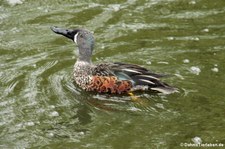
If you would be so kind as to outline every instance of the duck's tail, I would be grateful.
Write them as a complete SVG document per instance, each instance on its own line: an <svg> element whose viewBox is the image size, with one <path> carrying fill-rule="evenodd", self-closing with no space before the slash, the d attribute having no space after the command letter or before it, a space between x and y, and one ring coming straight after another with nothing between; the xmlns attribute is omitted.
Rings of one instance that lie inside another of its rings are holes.
<svg viewBox="0 0 225 149"><path fill-rule="evenodd" d="M175 88L163 83L163 85L162 86L154 87L150 88L150 90L156 91L160 93L167 94L169 94L179 92L177 88Z"/></svg>

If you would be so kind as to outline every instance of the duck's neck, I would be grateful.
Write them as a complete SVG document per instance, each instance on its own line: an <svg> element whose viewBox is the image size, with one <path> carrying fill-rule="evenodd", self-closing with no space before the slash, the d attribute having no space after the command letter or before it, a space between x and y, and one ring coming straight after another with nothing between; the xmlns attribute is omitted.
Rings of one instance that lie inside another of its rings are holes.
<svg viewBox="0 0 225 149"><path fill-rule="evenodd" d="M79 54L77 61L78 62L84 63L88 63L91 64L92 63L91 59L91 55L81 55Z"/></svg>
<svg viewBox="0 0 225 149"><path fill-rule="evenodd" d="M83 45L79 45L78 48L79 53L78 56L78 61L81 61L91 63L91 60L93 48L92 46Z"/></svg>
<svg viewBox="0 0 225 149"><path fill-rule="evenodd" d="M84 60L86 61L83 60L78 58L75 64L75 65L79 66L78 65L82 67L83 66L85 66L92 65L92 64L91 60L88 61Z"/></svg>

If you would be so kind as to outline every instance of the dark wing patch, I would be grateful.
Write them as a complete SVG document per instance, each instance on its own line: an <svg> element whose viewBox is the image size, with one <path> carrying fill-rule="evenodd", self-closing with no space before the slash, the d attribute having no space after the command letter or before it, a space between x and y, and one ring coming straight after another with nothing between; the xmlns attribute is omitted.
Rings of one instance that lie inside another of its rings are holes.
<svg viewBox="0 0 225 149"><path fill-rule="evenodd" d="M112 72L114 71L111 71L111 65L113 64L109 63L105 63L96 65L95 66L92 71L92 75L95 76L95 75L100 76L112 76L116 75Z"/></svg>

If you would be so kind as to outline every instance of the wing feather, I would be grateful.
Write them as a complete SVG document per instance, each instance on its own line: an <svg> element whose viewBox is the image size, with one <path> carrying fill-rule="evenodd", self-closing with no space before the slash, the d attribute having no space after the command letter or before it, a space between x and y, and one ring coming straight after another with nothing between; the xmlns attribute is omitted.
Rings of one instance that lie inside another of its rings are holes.
<svg viewBox="0 0 225 149"><path fill-rule="evenodd" d="M94 67L92 73L93 71L93 75L102 76L113 76L117 77L118 80L127 80L131 82L134 87L137 86L139 87L142 86L146 89L146 85L150 90L152 90L164 93L169 92L175 91L175 88L172 87L165 83L160 81L160 78L167 76L167 75L160 74L154 73L151 71L145 68L138 65L133 64L129 64L116 62L117 63L109 63L99 64Z"/></svg>

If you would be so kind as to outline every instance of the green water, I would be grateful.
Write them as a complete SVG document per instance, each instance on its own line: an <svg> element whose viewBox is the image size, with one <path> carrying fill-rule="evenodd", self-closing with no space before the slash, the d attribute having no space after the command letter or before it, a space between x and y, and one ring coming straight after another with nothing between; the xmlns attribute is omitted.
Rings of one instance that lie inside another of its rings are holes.
<svg viewBox="0 0 225 149"><path fill-rule="evenodd" d="M194 143L193 139L199 137L203 143L220 143L225 145L225 135L224 131L225 121L225 94L224 90L225 72L225 0L214 1L198 0L126 0L108 1L98 0L74 1L68 0L62 1L44 0L40 1L22 0L16 4L11 0L2 0L0 4L0 106L0 148L4 149L19 148L52 148L56 149L67 148L108 148L123 149L130 148L134 149L141 148L181 148L180 143ZM178 88L180 92L170 95L153 95L145 93L139 95L140 102L130 102L130 97L122 96L99 95L86 93L73 85L71 74L76 57L73 43L69 40L54 33L48 28L53 25L68 28L86 28L94 32L96 42L93 62L112 61L118 61L138 64L154 71L173 75L164 81Z"/></svg>

